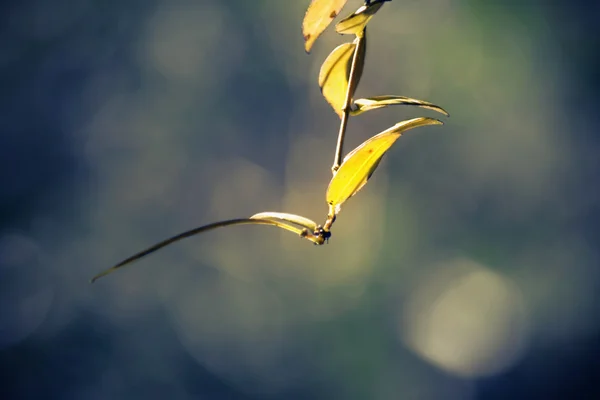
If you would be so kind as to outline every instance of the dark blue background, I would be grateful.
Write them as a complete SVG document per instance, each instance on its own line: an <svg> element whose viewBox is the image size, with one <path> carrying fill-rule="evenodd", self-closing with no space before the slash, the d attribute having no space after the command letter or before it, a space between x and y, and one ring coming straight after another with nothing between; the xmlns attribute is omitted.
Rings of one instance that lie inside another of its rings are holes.
<svg viewBox="0 0 600 400"><path fill-rule="evenodd" d="M276 187L284 185L290 135L319 127L335 135L337 121L318 94L313 65L327 53L336 34L316 44L316 55L304 55L299 27L306 4L289 5L276 1L198 2L203 18L197 23L201 36L174 35L202 48L201 61L186 68L186 51L172 53L183 60L181 69L149 64L148 35L160 42L162 30L148 34L165 5L158 1L80 2L26 0L0 4L0 314L0 399L143 399L166 398L240 399L291 399L344 398L358 386L353 398L393 398L376 390L377 375L387 368L382 360L374 367L354 353L357 348L377 341L379 351L397 353L436 378L440 386L460 387L464 381L424 363L395 342L388 323L389 308L376 283L371 283L362 302L321 322L301 322L294 330L294 344L276 364L293 369L293 383L273 389L244 369L231 379L200 363L183 347L163 308L145 299L118 318L100 309L118 293L127 304L127 290L88 285L85 279L131 252L175 232L214 218L238 217L253 211L244 193L239 193L240 215L203 212L213 206L209 183L219 181L220 171L207 169L202 157L218 160L246 159L270 172ZM445 1L482 26L484 47L493 46L514 25L524 32L531 69L544 77L554 96L538 98L531 111L556 127L569 149L555 197L557 220L535 211L516 222L494 214L502 180L482 178L490 186L476 194L476 207L459 213L462 225L440 224L427 238L433 246L459 250L496 265L531 245L550 250L566 231L587 266L591 288L576 320L583 324L576 334L554 335L534 334L522 358L507 370L492 376L467 381L469 399L591 398L600 395L600 340L597 314L599 194L597 182L600 91L600 4L594 1ZM465 100L456 91L461 81L444 81L444 64L430 67L433 99L452 113L442 144L435 146L433 135L409 146L414 155L399 158L393 167L425 207L440 210L457 206L444 186L452 177L435 178L434 170L447 168L435 158L470 138L460 130L470 125L469 116L455 101ZM283 310L301 309L302 290L292 294L283 292ZM137 280L131 270L132 292L154 296L144 288L154 277ZM443 49L446 58L459 57L466 42L447 40L453 47ZM389 51L385 41L402 43L404 37L391 31L372 54ZM431 158L430 168L417 181L413 173L424 154ZM315 162L307 155L311 167L323 169L321 185L328 179L330 159ZM230 361L245 357L223 346L216 358ZM210 260L194 270L203 278L211 279ZM156 116L146 126L131 116L136 112ZM396 398L446 398L439 395L399 394ZM406 2L397 0L381 9L402 9ZM327 251L343 250L343 242L333 240ZM408 57L438 58L427 52L413 55L407 46ZM577 296L577 287L566 293L557 292L556 296ZM388 253L394 251L391 239L382 242ZM221 18L217 28L207 28L212 18ZM170 260L176 263L182 256L173 249ZM506 120L499 117L489 124L501 127ZM423 47L436 43L426 34ZM366 78L365 88L381 85ZM371 74L380 66L373 55ZM373 41L385 30L374 28ZM397 67L381 62L381 68L392 70ZM178 47L176 40L159 49ZM306 71L305 79L289 71ZM431 144L430 154L417 152ZM560 298L549 309L561 309ZM161 378L160 364L170 372ZM181 1L170 8L186 9ZM148 181L131 184L144 175ZM152 176L162 183L154 188ZM276 208L276 201L263 208Z"/></svg>

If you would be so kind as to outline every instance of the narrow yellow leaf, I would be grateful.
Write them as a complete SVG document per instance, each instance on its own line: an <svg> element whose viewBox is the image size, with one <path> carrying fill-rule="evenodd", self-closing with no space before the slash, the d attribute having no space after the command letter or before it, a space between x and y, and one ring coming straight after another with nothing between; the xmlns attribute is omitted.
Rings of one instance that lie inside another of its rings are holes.
<svg viewBox="0 0 600 400"><path fill-rule="evenodd" d="M380 9L384 2L390 0L385 0L383 1L376 1L366 5L361 6L357 11L340 21L335 28L338 33L343 34L353 34L359 36L375 13Z"/></svg>
<svg viewBox="0 0 600 400"><path fill-rule="evenodd" d="M345 43L337 47L331 52L322 65L320 70L318 82L324 97L341 119L348 88L350 74L354 52L358 49L355 75L356 76L351 89L350 97L351 99L361 78L364 66L366 51L366 35L362 37L358 37L351 43Z"/></svg>
<svg viewBox="0 0 600 400"><path fill-rule="evenodd" d="M254 215L249 218L254 219L258 219L281 220L295 224L304 227L313 232L317 229L317 223L313 221L308 218L293 214L277 212L262 212Z"/></svg>
<svg viewBox="0 0 600 400"><path fill-rule="evenodd" d="M312 0L312 1L308 8L303 21L302 30L305 43L305 49L307 53L309 52L318 37L327 27L339 13L347 1L348 0Z"/></svg>
<svg viewBox="0 0 600 400"><path fill-rule="evenodd" d="M403 96L387 95L382 96L376 96L368 98L363 98L353 101L356 108L352 110L350 114L353 116L359 115L367 111L385 107L391 105L404 105L417 106L423 108L432 110L443 114L449 116L448 112L441 107L429 102L423 101Z"/></svg>
<svg viewBox="0 0 600 400"><path fill-rule="evenodd" d="M404 132L417 127L429 125L439 125L443 123L438 120L430 118L417 118L409 120L403 121L380 133L367 140L347 155L329 184L326 195L326 200L332 210L337 214L341 206L344 202L355 194L364 186L375 170L384 155L387 151Z"/></svg>
<svg viewBox="0 0 600 400"><path fill-rule="evenodd" d="M356 43L344 43L334 49L326 59L320 70L319 77L319 84L322 93L326 100L333 108L336 113L341 116L345 100L348 84L349 72L351 65L353 54L356 47Z"/></svg>

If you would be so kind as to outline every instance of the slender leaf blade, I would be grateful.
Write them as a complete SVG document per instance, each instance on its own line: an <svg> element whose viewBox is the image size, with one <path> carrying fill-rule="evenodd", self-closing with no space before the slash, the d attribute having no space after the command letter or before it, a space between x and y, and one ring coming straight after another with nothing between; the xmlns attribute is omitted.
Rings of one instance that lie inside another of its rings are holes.
<svg viewBox="0 0 600 400"><path fill-rule="evenodd" d="M429 102L424 101L403 96L387 95L377 96L358 99L354 101L355 108L351 111L351 116L356 116L368 111L385 107L392 105L404 105L415 106L435 111L445 115L445 116L449 116L448 112L441 107Z"/></svg>
<svg viewBox="0 0 600 400"><path fill-rule="evenodd" d="M348 0L312 0L303 19L302 31L305 42L305 49L308 54L311 49L316 40L339 13L347 1Z"/></svg>
<svg viewBox="0 0 600 400"><path fill-rule="evenodd" d="M361 35L367 24L374 15L383 5L384 1L374 2L362 6L352 14L346 17L336 24L335 30L341 34L346 34Z"/></svg>
<svg viewBox="0 0 600 400"><path fill-rule="evenodd" d="M345 157L340 167L330 182L326 194L326 200L330 207L330 209L334 209L336 214L338 213L342 204L348 199L357 193L366 183L372 175L379 164L383 156L402 134L408 130L422 126L443 124L438 120L430 118L416 118L409 120L403 121L376 135L366 141L356 148Z"/></svg>
<svg viewBox="0 0 600 400"><path fill-rule="evenodd" d="M263 212L252 215L254 216L249 217L252 219L270 219L281 220L299 225L313 232L317 229L318 224L308 218L294 214L278 212Z"/></svg>

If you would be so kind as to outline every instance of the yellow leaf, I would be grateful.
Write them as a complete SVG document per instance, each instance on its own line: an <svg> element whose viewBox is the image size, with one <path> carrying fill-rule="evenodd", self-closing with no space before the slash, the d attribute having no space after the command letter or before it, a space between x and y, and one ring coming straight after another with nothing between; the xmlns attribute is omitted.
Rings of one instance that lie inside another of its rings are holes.
<svg viewBox="0 0 600 400"><path fill-rule="evenodd" d="M380 133L367 140L347 155L344 159L340 167L330 182L326 195L326 200L335 215L338 213L342 204L349 198L358 192L364 186L375 170L386 152L405 131L421 126L432 125L439 125L443 122L430 118L417 118L409 120L403 121Z"/></svg>
<svg viewBox="0 0 600 400"><path fill-rule="evenodd" d="M277 212L262 212L254 215L249 218L254 219L262 219L277 220L281 220L299 225L313 232L317 229L317 223L305 217L293 214Z"/></svg>
<svg viewBox="0 0 600 400"><path fill-rule="evenodd" d="M369 5L363 5L354 13L345 18L338 23L335 28L338 33L343 34L353 34L359 36L375 13L380 9L384 2L389 0L371 2Z"/></svg>
<svg viewBox="0 0 600 400"><path fill-rule="evenodd" d="M122 261L110 268L98 274L91 279L92 284L98 279L111 273L144 257L180 240L205 232L222 227L237 225L253 224L262 225L271 225L285 229L297 234L301 237L305 238L314 243L318 244L322 244L323 238L311 234L307 234L306 230L278 221L267 219L245 218L237 219L227 220L209 224L184 232L162 241Z"/></svg>
<svg viewBox="0 0 600 400"><path fill-rule="evenodd" d="M347 0L312 0L312 1L308 8L303 21L302 30L305 42L305 49L307 53L309 52L318 37L339 13L345 4Z"/></svg>
<svg viewBox="0 0 600 400"><path fill-rule="evenodd" d="M415 106L439 112L447 116L450 116L444 109L432 103L403 96L386 95L382 96L378 96L367 98L356 99L354 102L357 108L353 109L350 114L353 116L359 115L367 111L385 107L391 105L408 105Z"/></svg>
<svg viewBox="0 0 600 400"><path fill-rule="evenodd" d="M351 99L360 80L363 71L366 52L366 35L362 37L357 37L355 41L351 43L345 43L337 47L331 52L322 65L320 70L318 82L324 97L341 119L348 89L350 74L354 53L358 48L355 77L350 94Z"/></svg>

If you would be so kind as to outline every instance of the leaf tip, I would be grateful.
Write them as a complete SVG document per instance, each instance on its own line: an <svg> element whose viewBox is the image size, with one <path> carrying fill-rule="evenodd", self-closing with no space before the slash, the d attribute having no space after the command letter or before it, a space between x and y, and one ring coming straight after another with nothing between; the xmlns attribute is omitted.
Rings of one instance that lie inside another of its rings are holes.
<svg viewBox="0 0 600 400"><path fill-rule="evenodd" d="M303 35L305 43L305 51L308 55L309 54L312 47L311 35L308 33Z"/></svg>
<svg viewBox="0 0 600 400"><path fill-rule="evenodd" d="M450 117L450 115L444 108L437 106L436 106L435 110L443 114L447 117Z"/></svg>

